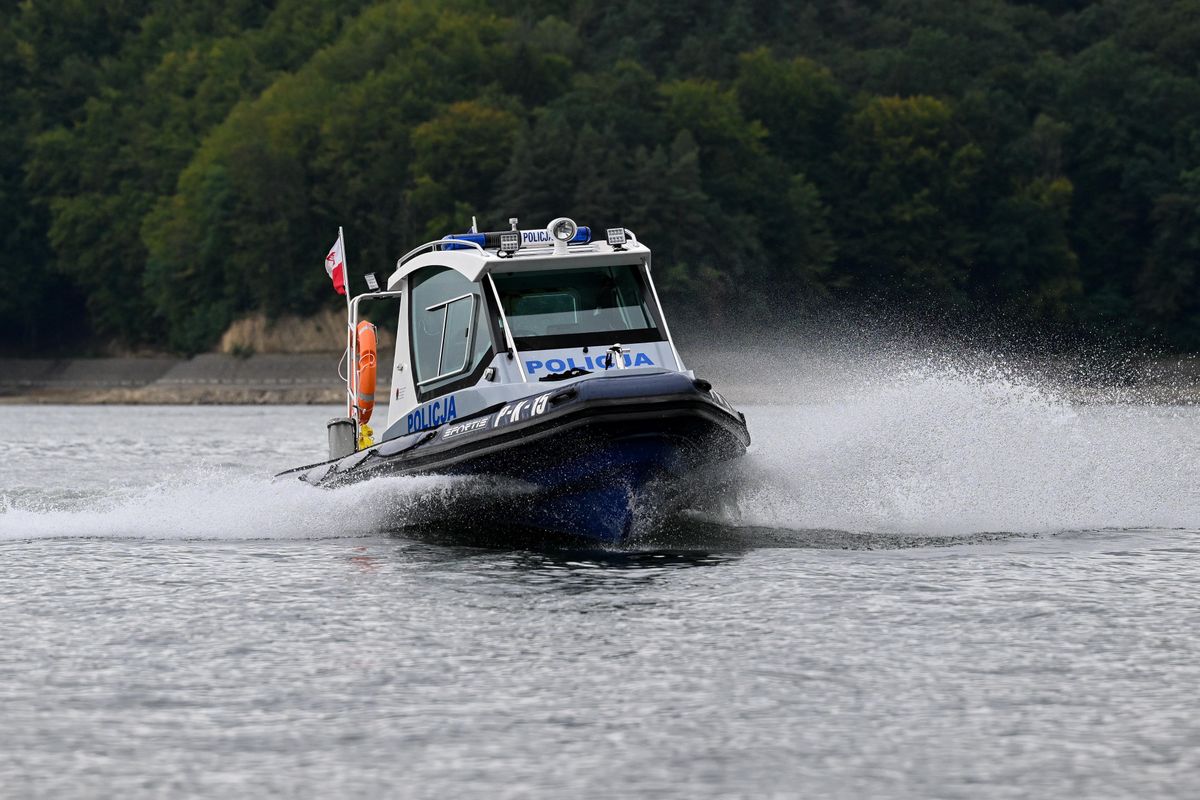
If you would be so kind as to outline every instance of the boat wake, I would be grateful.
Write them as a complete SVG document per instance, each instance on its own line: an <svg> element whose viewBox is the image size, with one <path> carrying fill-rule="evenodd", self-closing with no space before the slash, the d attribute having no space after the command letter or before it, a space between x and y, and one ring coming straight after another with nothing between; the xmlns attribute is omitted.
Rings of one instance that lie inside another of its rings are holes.
<svg viewBox="0 0 1200 800"><path fill-rule="evenodd" d="M812 369L776 376L770 393L742 395L754 442L747 457L685 486L684 514L664 521L655 508L639 509L634 546L724 546L893 547L979 542L1078 531L1124 529L1194 529L1200 527L1200 407L1121 402L1082 403L1041 381L995 362L979 365L876 357L838 366L816 387ZM306 539L374 536L413 527L445 534L498 532L513 503L536 502L527 487L465 478L430 477L383 478L333 490L316 489L296 481L268 481L264 469L226 468L183 471L153 485L130 473L126 486L60 489L0 488L0 541L92 537L146 539ZM198 454L207 438L198 430L193 446ZM790 396L800 403L778 404Z"/></svg>
<svg viewBox="0 0 1200 800"><path fill-rule="evenodd" d="M197 472L151 486L89 492L29 491L0 496L0 541L52 538L209 539L310 539L376 536L404 520L434 516L471 482L448 477L387 478L334 490L319 490L296 481L272 481L259 477L216 472Z"/></svg>
<svg viewBox="0 0 1200 800"><path fill-rule="evenodd" d="M870 534L925 536L965 536L991 532L1030 534L1122 528L1192 528L1200 526L1200 411L1197 407L1068 401L1062 393L1000 364L968 368L954 364L908 361L859 370L858 381L842 394L815 405L752 408L751 425L755 440L750 453L703 511L705 519L729 526L774 530L836 530Z"/></svg>

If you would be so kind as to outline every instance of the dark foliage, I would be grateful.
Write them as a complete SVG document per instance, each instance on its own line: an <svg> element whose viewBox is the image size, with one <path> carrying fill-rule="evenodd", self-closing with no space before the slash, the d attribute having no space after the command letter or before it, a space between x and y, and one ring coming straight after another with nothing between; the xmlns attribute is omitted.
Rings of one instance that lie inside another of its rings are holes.
<svg viewBox="0 0 1200 800"><path fill-rule="evenodd" d="M662 291L708 320L736 310L890 297L960 317L982 307L1036 325L1155 336L1180 348L1200 348L1200 0L1022 3L991 0L909 0L883 3L648 0L642 3L311 0L181 2L177 0L43 0L3 4L0 46L0 191L5 257L0 263L0 340L10 352L88 346L93 340L194 352L208 348L233 319L250 311L308 313L333 302L320 262L340 223L347 228L351 272L381 271L411 245L464 227L472 214L494 229L516 214L529 227L563 214L597 227L623 222L655 247Z"/></svg>

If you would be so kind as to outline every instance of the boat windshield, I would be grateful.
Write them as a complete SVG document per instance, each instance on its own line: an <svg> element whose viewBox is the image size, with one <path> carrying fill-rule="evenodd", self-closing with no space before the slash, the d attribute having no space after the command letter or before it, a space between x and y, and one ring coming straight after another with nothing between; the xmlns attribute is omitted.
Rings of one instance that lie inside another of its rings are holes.
<svg viewBox="0 0 1200 800"><path fill-rule="evenodd" d="M642 277L634 264L518 273L498 273L493 276L505 314L519 349L538 349L613 341L640 342L660 339L656 325L645 300Z"/></svg>

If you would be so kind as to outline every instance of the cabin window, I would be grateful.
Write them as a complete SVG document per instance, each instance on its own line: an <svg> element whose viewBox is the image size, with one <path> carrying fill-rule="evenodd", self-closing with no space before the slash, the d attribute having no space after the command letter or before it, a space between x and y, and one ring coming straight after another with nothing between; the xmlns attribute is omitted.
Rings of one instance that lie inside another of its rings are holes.
<svg viewBox="0 0 1200 800"><path fill-rule="evenodd" d="M658 339L655 323L646 302L642 279L635 265L493 274L512 334L522 349L557 345L552 340L560 339L602 341L646 341Z"/></svg>
<svg viewBox="0 0 1200 800"><path fill-rule="evenodd" d="M458 272L443 268L433 268L417 272L412 279L410 335L413 366L419 392L423 394L441 388L474 371L490 350L491 340L486 324L486 308L478 285L469 281Z"/></svg>

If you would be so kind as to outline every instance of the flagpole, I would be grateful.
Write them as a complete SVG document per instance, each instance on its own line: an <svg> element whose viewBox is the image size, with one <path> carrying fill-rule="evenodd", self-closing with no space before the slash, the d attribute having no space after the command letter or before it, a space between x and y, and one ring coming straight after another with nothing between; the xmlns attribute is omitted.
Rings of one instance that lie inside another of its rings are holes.
<svg viewBox="0 0 1200 800"><path fill-rule="evenodd" d="M355 400L355 382L357 373L355 332L352 320L351 290L344 238L343 227L339 226L338 244L340 248L340 255L342 260L343 278L346 301L347 377L347 417L357 420L354 410ZM357 441L357 430L355 436Z"/></svg>

